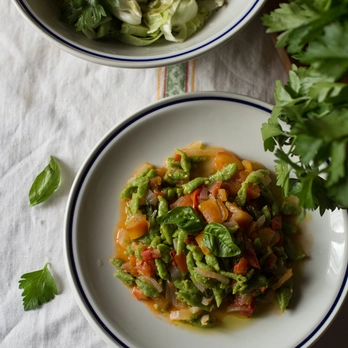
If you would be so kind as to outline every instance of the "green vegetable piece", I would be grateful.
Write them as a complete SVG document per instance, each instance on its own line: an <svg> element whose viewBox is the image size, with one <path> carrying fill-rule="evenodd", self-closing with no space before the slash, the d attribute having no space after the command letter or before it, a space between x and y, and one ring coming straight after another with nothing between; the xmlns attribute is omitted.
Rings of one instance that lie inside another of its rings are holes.
<svg viewBox="0 0 348 348"><path fill-rule="evenodd" d="M217 308L218 306L219 308L224 298L224 289L221 289L216 287L212 289L214 296Z"/></svg>
<svg viewBox="0 0 348 348"><path fill-rule="evenodd" d="M161 258L165 263L169 263L171 260L170 254L171 248L164 244L158 244L157 247L161 254Z"/></svg>
<svg viewBox="0 0 348 348"><path fill-rule="evenodd" d="M182 229L179 229L178 232L178 237L177 241L176 250L177 254L182 254L180 253L184 252L186 245L185 240L188 236L188 233Z"/></svg>
<svg viewBox="0 0 348 348"><path fill-rule="evenodd" d="M240 207L242 207L245 205L247 196L247 187L249 183L255 184L256 185L260 185L263 181L269 174L269 171L264 169L260 169L256 171L253 171L250 173L242 184L240 188L237 193L237 195L235 199L235 203Z"/></svg>
<svg viewBox="0 0 348 348"><path fill-rule="evenodd" d="M124 271L118 271L113 275L119 279L125 284L128 286L132 286L134 283L134 277L130 274Z"/></svg>
<svg viewBox="0 0 348 348"><path fill-rule="evenodd" d="M261 191L260 193L261 195L265 200L268 205L272 205L275 201L272 191L266 186L261 183L260 185L259 183L259 187Z"/></svg>
<svg viewBox="0 0 348 348"><path fill-rule="evenodd" d="M287 235L296 234L297 230L298 230L296 226L295 225L283 222L282 223L282 232Z"/></svg>
<svg viewBox="0 0 348 348"><path fill-rule="evenodd" d="M160 230L162 238L163 239L165 240L167 244L172 245L173 243L173 233L175 232L176 228L176 226L175 225L171 225L167 224L169 225L162 225L160 226Z"/></svg>
<svg viewBox="0 0 348 348"><path fill-rule="evenodd" d="M262 287L267 287L268 285L268 281L266 277L260 274L255 274L250 278L252 279L248 280L247 287L240 292L245 293L251 292L251 291L260 289Z"/></svg>
<svg viewBox="0 0 348 348"><path fill-rule="evenodd" d="M265 206L261 209L261 210L266 219L265 220L264 224L262 225L266 227L270 226L271 220L271 211L270 213L269 209L267 205Z"/></svg>
<svg viewBox="0 0 348 348"><path fill-rule="evenodd" d="M298 205L297 205L293 203L288 201L284 201L281 206L280 210L281 214L285 215L290 216L296 215L300 213L300 209L299 209Z"/></svg>
<svg viewBox="0 0 348 348"><path fill-rule="evenodd" d="M208 265L212 267L217 271L221 270L220 269L220 266L217 257L211 253L205 255L205 260L207 264Z"/></svg>
<svg viewBox="0 0 348 348"><path fill-rule="evenodd" d="M220 170L213 174L209 176L207 182L210 183L220 180L222 181L226 181L230 179L230 178L234 176L238 169L238 167L235 163L231 163L224 167Z"/></svg>
<svg viewBox="0 0 348 348"><path fill-rule="evenodd" d="M202 241L204 246L208 248L215 256L220 257L232 257L240 254L242 252L239 248L234 242L231 235L226 227L218 223L210 223L204 228Z"/></svg>
<svg viewBox="0 0 348 348"><path fill-rule="evenodd" d="M199 247L199 246L193 244L189 244L185 247L192 252L193 257L196 262L198 261L202 261L204 257L204 255L202 251Z"/></svg>
<svg viewBox="0 0 348 348"><path fill-rule="evenodd" d="M129 203L129 208L132 215L135 215L139 209L140 205L140 195L139 197L138 193L134 193L133 192L131 201Z"/></svg>
<svg viewBox="0 0 348 348"><path fill-rule="evenodd" d="M198 274L195 270L196 265L193 257L193 253L190 251L189 251L186 256L186 261L188 270L190 274L192 281L203 284L204 285L210 287L214 284L213 283L209 281L209 279Z"/></svg>
<svg viewBox="0 0 348 348"><path fill-rule="evenodd" d="M153 298L157 298L159 295L158 291L155 289L148 283L142 278L144 277L137 277L135 281L137 285L142 292L145 296Z"/></svg>
<svg viewBox="0 0 348 348"><path fill-rule="evenodd" d="M177 151L181 156L180 164L182 169L183 169L185 173L190 173L191 167L191 163L189 158L186 153L179 149L176 149L176 153Z"/></svg>
<svg viewBox="0 0 348 348"><path fill-rule="evenodd" d="M158 274L160 278L165 280L169 280L170 278L168 271L165 264L161 259L157 258L156 260L155 258L155 262Z"/></svg>
<svg viewBox="0 0 348 348"><path fill-rule="evenodd" d="M116 268L117 272L113 275L118 278L124 283L128 286L132 286L133 285L135 280L133 276L125 271L122 267L123 261L119 259L115 258L111 258L113 259L110 259L110 263Z"/></svg>
<svg viewBox="0 0 348 348"><path fill-rule="evenodd" d="M157 236L156 236L151 240L150 247L154 248L154 249L158 248L158 245L163 242L163 240L161 236L159 235Z"/></svg>
<svg viewBox="0 0 348 348"><path fill-rule="evenodd" d="M293 242L289 237L290 236L284 236L284 250L287 256L292 260L299 260L303 259L306 255L305 254L300 247Z"/></svg>
<svg viewBox="0 0 348 348"><path fill-rule="evenodd" d="M59 188L61 177L61 173L59 165L55 158L52 156L50 156L50 162L41 173L37 176L32 185L29 192L29 196L30 206L34 206L41 203L45 201Z"/></svg>
<svg viewBox="0 0 348 348"><path fill-rule="evenodd" d="M203 296L202 294L192 282L193 281L189 281L185 283L186 286L178 291L177 294L177 298L179 301L187 303L190 306L194 307L198 307L204 310L209 311L212 306L213 305L203 305L202 302Z"/></svg>
<svg viewBox="0 0 348 348"><path fill-rule="evenodd" d="M22 293L24 310L26 311L30 310L35 309L39 306L50 301L50 300L54 299L55 295L58 295L58 290L55 282L48 268L48 263L46 263L42 270L32 272L28 273L22 275L19 281L19 289L23 289Z"/></svg>
<svg viewBox="0 0 348 348"><path fill-rule="evenodd" d="M208 321L204 322L204 324L202 323L202 319L201 317L197 318L194 319L189 321L189 323L200 328L207 328L212 327L216 325L216 318L209 315L209 317Z"/></svg>
<svg viewBox="0 0 348 348"><path fill-rule="evenodd" d="M204 226L203 222L198 214L192 207L188 206L178 206L169 211L166 214L161 216L156 219L157 223L161 225L173 224L189 233L199 232L203 230Z"/></svg>
<svg viewBox="0 0 348 348"><path fill-rule="evenodd" d="M281 312L284 312L286 308L288 308L291 299L293 294L293 278L291 278L283 284L280 288L276 290L277 298L279 307L280 307Z"/></svg>
<svg viewBox="0 0 348 348"><path fill-rule="evenodd" d="M165 198L160 195L158 195L158 202L159 200L158 207L158 215L159 217L167 213L168 211L168 203Z"/></svg>
<svg viewBox="0 0 348 348"><path fill-rule="evenodd" d="M207 179L202 177L198 177L194 179L185 184L182 185L183 191L184 194L188 194L192 193L195 189L202 185Z"/></svg>

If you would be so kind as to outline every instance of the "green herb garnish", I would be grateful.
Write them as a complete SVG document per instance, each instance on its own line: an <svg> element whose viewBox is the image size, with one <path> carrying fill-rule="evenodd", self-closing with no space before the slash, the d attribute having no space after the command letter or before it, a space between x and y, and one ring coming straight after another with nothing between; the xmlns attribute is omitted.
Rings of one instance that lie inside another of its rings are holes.
<svg viewBox="0 0 348 348"><path fill-rule="evenodd" d="M43 202L47 200L58 188L60 184L61 177L60 168L58 163L54 157L50 156L50 162L41 173L37 176L32 185L29 192L29 196L30 206L34 206Z"/></svg>
<svg viewBox="0 0 348 348"><path fill-rule="evenodd" d="M348 39L348 1L322 0L318 1L297 0L279 5L278 9L263 17L264 24L268 27L267 32L279 32L277 46L286 48L287 52L303 66L299 67L293 65L287 84L283 86L279 80L276 84L275 93L276 104L268 121L261 126L265 150L273 152L277 158L276 162L277 184L282 187L285 196L293 195L299 197L299 205L305 209L314 210L319 209L320 213L338 208L348 208L348 162L347 157L348 127L348 49L345 43Z"/></svg>
<svg viewBox="0 0 348 348"><path fill-rule="evenodd" d="M57 287L55 282L48 268L48 263L46 263L43 269L36 271L28 273L22 275L19 281L19 289L23 289L22 293L24 310L26 311L34 309L43 304L48 302L54 298L58 293Z"/></svg>

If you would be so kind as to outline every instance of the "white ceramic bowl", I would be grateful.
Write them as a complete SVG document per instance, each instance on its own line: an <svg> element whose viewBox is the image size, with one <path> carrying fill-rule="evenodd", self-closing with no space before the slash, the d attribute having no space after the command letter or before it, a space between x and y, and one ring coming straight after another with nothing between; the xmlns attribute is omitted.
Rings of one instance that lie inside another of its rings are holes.
<svg viewBox="0 0 348 348"><path fill-rule="evenodd" d="M347 241L348 235L346 211L335 211L321 216L312 212L302 227L309 257L304 264L296 285L291 309L280 315L273 310L248 320L226 321L223 325L210 329L189 329L173 325L157 317L141 302L134 299L129 288L113 276L115 270L108 260L114 255L113 234L119 215L119 195L126 182L140 163L145 162L162 165L164 160L173 153L176 147L184 147L194 141L200 140L209 145L218 145L235 152L242 157L260 162L272 169L274 165L274 154L264 152L260 129L270 114L271 106L253 99L227 93L193 93L164 99L139 111L114 128L97 144L80 169L72 188L66 213L65 248L66 269L78 304L89 322L99 335L112 347L152 348L213 347L257 347L280 348L308 347L324 332L338 311L348 290L347 271Z"/></svg>
<svg viewBox="0 0 348 348"><path fill-rule="evenodd" d="M231 38L249 22L262 7L266 0L227 0L227 4L211 17L204 27L183 43L175 43L162 41L146 47L137 47L117 42L90 40L84 34L76 32L74 26L59 21L60 11L56 1L52 0L12 0L20 12L34 27L38 32L51 42L66 51L78 57L92 62L115 67L134 68L146 68L170 65L189 60L201 55L224 43Z"/></svg>

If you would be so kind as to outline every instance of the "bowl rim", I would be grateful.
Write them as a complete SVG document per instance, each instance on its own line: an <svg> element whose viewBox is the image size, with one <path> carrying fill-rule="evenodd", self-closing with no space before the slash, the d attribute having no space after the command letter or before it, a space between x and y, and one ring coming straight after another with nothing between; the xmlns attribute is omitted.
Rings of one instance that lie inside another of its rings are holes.
<svg viewBox="0 0 348 348"><path fill-rule="evenodd" d="M85 159L78 172L72 185L68 199L65 213L64 247L64 260L69 282L71 286L76 301L87 320L94 329L104 341L112 346L128 347L125 343L120 340L116 335L109 330L95 311L89 302L80 282L76 267L73 258L72 234L73 228L74 212L80 191L84 183L86 176L99 156L113 139L130 125L140 119L160 109L174 105L193 101L208 100L228 101L248 105L270 113L272 109L272 105L258 100L254 98L238 94L226 92L217 92L192 92L180 95L165 98L150 104L135 112L124 120L116 125L107 132L95 146ZM347 296L348 290L348 263L345 267L344 275L336 296L326 314L319 323L295 348L307 347L313 344L326 330L335 318ZM347 211L343 211L347 220Z"/></svg>
<svg viewBox="0 0 348 348"><path fill-rule="evenodd" d="M149 68L160 67L184 62L198 57L209 52L209 51L218 47L230 40L237 32L245 27L252 20L265 4L267 0L254 0L247 11L238 21L228 28L222 33L214 36L206 42L195 47L186 49L165 56L140 57L134 58L125 56L123 57L115 55L98 53L97 51L90 50L70 42L57 34L49 28L35 16L28 5L26 0L12 0L15 6L26 20L30 23L35 30L41 34L50 42L64 51L82 59L95 63L114 67L129 68Z"/></svg>

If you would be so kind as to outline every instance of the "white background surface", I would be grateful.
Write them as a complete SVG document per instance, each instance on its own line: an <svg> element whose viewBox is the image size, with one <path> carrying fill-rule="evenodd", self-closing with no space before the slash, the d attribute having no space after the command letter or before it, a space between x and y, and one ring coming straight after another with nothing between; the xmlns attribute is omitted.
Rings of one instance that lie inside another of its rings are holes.
<svg viewBox="0 0 348 348"><path fill-rule="evenodd" d="M3 0L3 14L0 23L0 135L0 197L1 201L0 256L1 267L0 296L0 347L106 347L105 343L96 335L83 316L76 304L66 276L63 260L63 243L64 215L69 191L77 171L92 148L110 128L137 110L157 100L157 85L158 69L140 70L119 69L101 66L81 60L62 51L45 40L22 18L10 0ZM276 79L286 80L286 74L269 38L257 17L247 28L231 41L219 49L196 60L195 91L226 91L244 94L273 104L273 87ZM36 310L25 312L22 305L21 291L18 287L18 281L23 273L41 269L49 261L60 293L55 299ZM35 177L48 163L50 154L58 158L62 172L62 183L59 191L44 204L30 208L28 201L28 191ZM348 306L347 302L329 329L314 346L315 348L334 347L346 347L348 336L347 328Z"/></svg>

